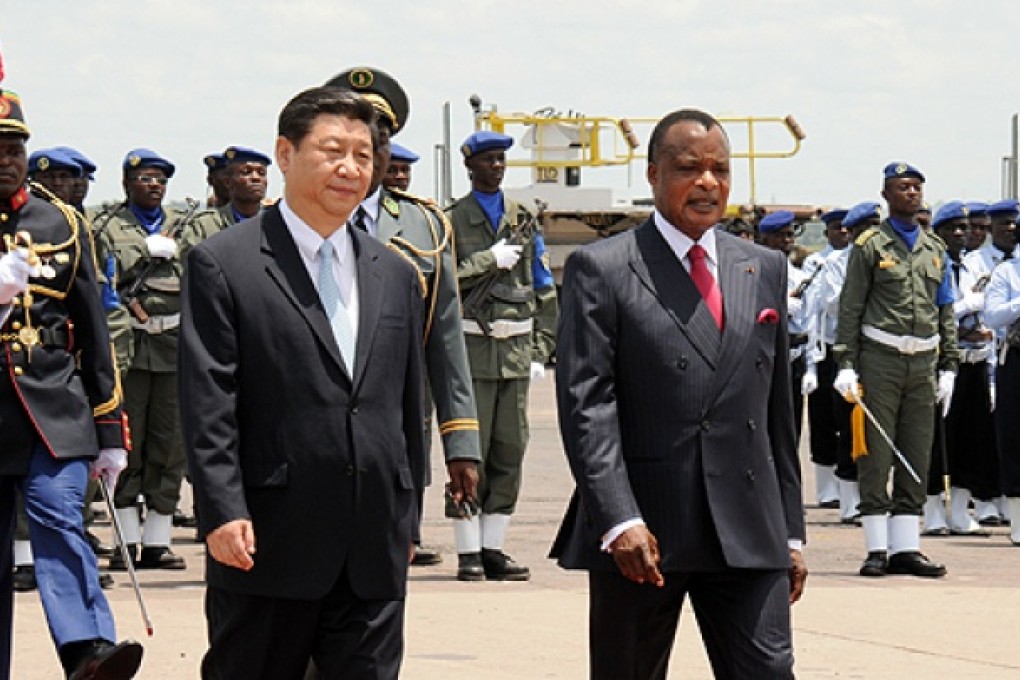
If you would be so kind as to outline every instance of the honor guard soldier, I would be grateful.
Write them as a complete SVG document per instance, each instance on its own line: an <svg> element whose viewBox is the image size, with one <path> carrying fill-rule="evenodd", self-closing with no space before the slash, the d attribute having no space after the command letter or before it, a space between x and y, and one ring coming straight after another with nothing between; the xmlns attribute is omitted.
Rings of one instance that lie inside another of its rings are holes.
<svg viewBox="0 0 1020 680"><path fill-rule="evenodd" d="M202 159L207 169L206 179L208 188L206 207L213 208L225 205L229 202L230 198L226 180L226 158L221 154L209 154Z"/></svg>
<svg viewBox="0 0 1020 680"><path fill-rule="evenodd" d="M882 576L888 573L941 578L946 572L945 566L931 561L919 551L919 517L925 498L925 485L933 439L935 404L949 407L958 362L952 293L944 243L913 220L922 199L923 173L907 163L892 163L885 167L882 195L888 203L889 216L879 227L870 229L855 240L841 296L835 353L839 371L833 386L838 392L862 403L875 419L866 426L867 453L857 460L861 496L860 509L868 554L859 572L865 576ZM890 471L894 472L891 496L887 488Z"/></svg>
<svg viewBox="0 0 1020 680"><path fill-rule="evenodd" d="M407 192L411 181L412 165L420 159L419 155L395 142L391 142L390 161L383 178L382 183L385 188Z"/></svg>
<svg viewBox="0 0 1020 680"><path fill-rule="evenodd" d="M966 206L968 211L968 225L963 253L964 256L982 247L985 243L991 228L991 219L988 214L988 204L983 202L968 202Z"/></svg>
<svg viewBox="0 0 1020 680"><path fill-rule="evenodd" d="M1003 261L1016 258L1018 254L1017 247L1016 223L1020 212L1020 203L1013 199L1007 199L988 205L985 217L991 236L988 242L964 257L963 261L967 275L967 286L982 290L990 279L992 271ZM973 504L978 523L987 526L996 526L1007 523L1008 508L1000 495L994 477L984 479L982 490L974 494Z"/></svg>
<svg viewBox="0 0 1020 680"><path fill-rule="evenodd" d="M986 498L997 518L997 511L993 501L998 495L998 459L994 435L994 423L990 400L990 369L994 360L994 335L983 321L984 291L990 277L976 278L961 260L968 229L968 208L961 201L949 201L938 209L933 222L934 231L946 244L952 281L960 360L951 407L940 424L941 414L936 413L936 432L924 511L924 534L929 535L990 535L970 516L968 508L972 499ZM950 511L947 518L944 498L940 497L947 477L950 482Z"/></svg>
<svg viewBox="0 0 1020 680"><path fill-rule="evenodd" d="M229 199L216 207L198 214L186 227L182 239L182 261L188 250L199 242L228 227L258 214L262 207L267 191L267 175L271 160L268 156L256 150L238 146L230 146L221 154L225 162L225 167L223 175Z"/></svg>
<svg viewBox="0 0 1020 680"><path fill-rule="evenodd" d="M83 173L82 169L71 157L55 149L43 149L30 153L28 171L30 180L38 183L65 203L73 205L72 199L75 191L74 183Z"/></svg>
<svg viewBox="0 0 1020 680"><path fill-rule="evenodd" d="M21 489L27 510L43 608L63 667L69 678L132 678L141 661L142 647L134 642L117 643L112 613L99 584L96 560L86 541L81 510L89 474L112 484L125 463L127 442L111 348L84 226L75 211L35 186L25 186L28 163L25 144L29 134L18 96L0 89L0 280L0 429L3 433L3 456L0 460L0 581L0 678L9 678L11 657L12 609L11 555L15 488Z"/></svg>
<svg viewBox="0 0 1020 680"><path fill-rule="evenodd" d="M830 390L817 391L818 384L830 385L835 377L835 367L830 348L835 338L818 324L829 324L834 335L835 319L824 315L817 292L821 286L822 270L826 260L833 252L845 249L849 242L849 230L841 225L848 211L844 209L833 209L822 214L819 219L825 226L827 242L823 249L808 256L801 267L806 283L802 294L808 318L807 326L810 337L805 353L805 371L800 386L795 385L807 399L811 458L815 469L816 501L820 507L839 507L839 489L835 474L838 447L833 398Z"/></svg>
<svg viewBox="0 0 1020 680"><path fill-rule="evenodd" d="M1020 546L1020 257L1006 260L994 269L985 294L984 319L991 328L1001 331L996 380L997 389L994 415L999 462L1000 488L1007 499L1008 513L1011 520L1010 537L1013 545Z"/></svg>
<svg viewBox="0 0 1020 680"><path fill-rule="evenodd" d="M378 115L379 145L374 154L374 171L366 197L351 220L354 226L365 230L400 255L418 271L424 294L426 394L434 402L450 484L450 497L463 508L473 509L478 486L479 428L460 312L452 229L443 214L432 201L382 186L383 177L390 164L391 137L403 129L408 119L409 103L406 93L396 80L379 69L360 67L343 71L325 85L356 92L372 104ZM439 563L442 555L437 550L418 544L411 564L423 566ZM424 424L426 448L426 485L431 481L430 462L431 425L428 416ZM425 412L432 413L429 403Z"/></svg>
<svg viewBox="0 0 1020 680"><path fill-rule="evenodd" d="M473 189L446 211L454 227L460 289L464 308L464 327L480 425L482 464L479 486L480 516L454 520L459 560L458 579L471 580L482 578L522 580L530 579L530 571L503 553L504 540L518 499L523 458L528 440L527 404L530 381L544 378L544 368L554 349L557 314L556 291L538 221L525 207L506 197L500 188L506 166L505 151L514 143L510 136L483 130L468 136L461 148Z"/></svg>
<svg viewBox="0 0 1020 680"><path fill-rule="evenodd" d="M85 206L85 202L89 189L89 183L95 180L95 176L98 166L86 156L75 148L66 146L57 146L54 150L61 152L73 160L82 169L82 174L71 182L72 189L69 203L79 211L90 224L93 217Z"/></svg>
<svg viewBox="0 0 1020 680"><path fill-rule="evenodd" d="M129 317L131 326L131 356L123 376L126 409L131 426L134 445L126 470L118 483L115 502L127 547L138 568L185 569L184 559L170 551L171 519L177 505L186 464L180 433L177 376L177 353L182 263L178 256L179 238L191 215L162 206L168 183L176 166L153 151L141 148L127 152L123 164L123 183L128 199L106 220L103 229L103 247L110 248L100 261L107 262L111 254L115 260L116 308L119 318ZM118 552L110 561L110 569L125 569ZM145 508L144 531L140 509Z"/></svg>
<svg viewBox="0 0 1020 680"><path fill-rule="evenodd" d="M803 411L803 396L800 387L805 371L805 363L804 354L808 344L809 318L804 296L809 281L806 274L799 268L793 265L790 259L797 233L797 229L794 223L794 213L787 210L779 210L765 216L759 223L758 228L762 245L768 248L782 252L786 258L787 268L787 325L789 337L789 359L791 371L791 382L796 436L798 443L802 427Z"/></svg>

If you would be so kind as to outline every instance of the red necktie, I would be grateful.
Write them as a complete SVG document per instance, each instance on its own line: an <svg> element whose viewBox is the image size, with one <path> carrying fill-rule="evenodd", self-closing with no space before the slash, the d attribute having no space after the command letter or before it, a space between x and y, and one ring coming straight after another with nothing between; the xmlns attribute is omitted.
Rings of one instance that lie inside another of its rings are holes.
<svg viewBox="0 0 1020 680"><path fill-rule="evenodd" d="M690 263L690 274L692 279L703 298L719 329L723 330L723 310L721 292L715 279L709 270L706 261L706 250L698 244L694 244L689 250L687 255Z"/></svg>

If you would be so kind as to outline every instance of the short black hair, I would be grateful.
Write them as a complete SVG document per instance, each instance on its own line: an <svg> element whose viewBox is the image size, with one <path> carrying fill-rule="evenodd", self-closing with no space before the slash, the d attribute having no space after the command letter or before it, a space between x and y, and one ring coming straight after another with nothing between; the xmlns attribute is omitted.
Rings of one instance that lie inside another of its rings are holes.
<svg viewBox="0 0 1020 680"><path fill-rule="evenodd" d="M287 103L279 115L278 124L278 135L287 139L297 147L309 132L317 116L325 114L341 116L366 123L371 133L373 147L377 147L379 142L376 110L368 101L354 93L324 86L307 89L297 94Z"/></svg>
<svg viewBox="0 0 1020 680"><path fill-rule="evenodd" d="M651 134L648 147L647 161L650 165L656 163L665 136L671 127L680 122L688 121L700 123L707 131L717 127L723 130L724 136L728 137L718 120L708 113L695 109L681 109L672 112L663 117L656 125Z"/></svg>

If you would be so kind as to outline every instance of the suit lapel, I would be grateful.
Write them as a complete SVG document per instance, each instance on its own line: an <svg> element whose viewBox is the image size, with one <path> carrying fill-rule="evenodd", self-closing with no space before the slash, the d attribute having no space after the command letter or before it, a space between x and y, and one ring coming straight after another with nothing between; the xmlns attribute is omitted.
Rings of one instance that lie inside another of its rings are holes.
<svg viewBox="0 0 1020 680"><path fill-rule="evenodd" d="M358 281L359 323L356 345L356 356L353 374L354 391L356 392L364 375L365 370L372 348L380 313L385 282L379 268L378 255L374 253L369 253L365 242L373 237L355 230L353 237Z"/></svg>
<svg viewBox="0 0 1020 680"><path fill-rule="evenodd" d="M264 214L262 221L262 251L266 256L266 269L268 274L305 319L318 340L341 369L346 372L333 332L319 297L295 244L284 223L278 207L274 206Z"/></svg>
<svg viewBox="0 0 1020 680"><path fill-rule="evenodd" d="M714 370L717 365L721 336L712 316L688 273L650 219L635 231L635 239L637 250L636 256L631 261L631 268L649 291L657 298L666 312L710 367Z"/></svg>
<svg viewBox="0 0 1020 680"><path fill-rule="evenodd" d="M719 357L720 369L717 373L709 398L714 400L728 381L739 363L738 357L745 351L757 320L754 314L757 297L756 293L760 276L761 264L758 259L742 251L732 236L717 230L716 239L719 260L717 273L722 295L725 321Z"/></svg>

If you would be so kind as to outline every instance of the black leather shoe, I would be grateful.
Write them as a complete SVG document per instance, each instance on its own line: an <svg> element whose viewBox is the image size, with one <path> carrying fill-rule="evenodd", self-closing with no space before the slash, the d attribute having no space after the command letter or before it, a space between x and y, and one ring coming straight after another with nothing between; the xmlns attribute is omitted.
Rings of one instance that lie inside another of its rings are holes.
<svg viewBox="0 0 1020 680"><path fill-rule="evenodd" d="M139 643L132 641L124 641L114 645L104 641L98 641L86 652L70 674L67 680L129 680L135 676L141 663L143 648Z"/></svg>
<svg viewBox="0 0 1020 680"><path fill-rule="evenodd" d="M947 572L945 565L931 561L922 553L915 551L895 553L889 558L887 572L891 574L902 574L933 578L944 577Z"/></svg>
<svg viewBox="0 0 1020 680"><path fill-rule="evenodd" d="M115 553L110 557L108 568L112 571L126 571L127 567L122 557L120 550L118 548ZM127 546L128 554L132 561L133 566L137 566L137 545L131 544Z"/></svg>
<svg viewBox="0 0 1020 680"><path fill-rule="evenodd" d="M13 575L13 589L17 592L27 592L36 590L38 586L34 570L34 566L30 565L21 566L15 567Z"/></svg>
<svg viewBox="0 0 1020 680"><path fill-rule="evenodd" d="M85 537L94 554L98 557L112 557L117 550L112 546L103 544L101 540L91 532L87 531L86 530Z"/></svg>
<svg viewBox="0 0 1020 680"><path fill-rule="evenodd" d="M530 579L530 568L518 564L509 556L499 550L487 549L482 549L482 562L486 579L502 581L526 581Z"/></svg>
<svg viewBox="0 0 1020 680"><path fill-rule="evenodd" d="M463 581L482 581L485 577L485 571L483 567L481 553L466 553L462 554L458 554L458 562L457 579Z"/></svg>
<svg viewBox="0 0 1020 680"><path fill-rule="evenodd" d="M886 575L889 565L886 551L873 551L868 553L866 558L860 569L859 575L869 577L881 577Z"/></svg>
<svg viewBox="0 0 1020 680"><path fill-rule="evenodd" d="M428 546L416 545L414 556L411 561L411 566L430 566L442 563L442 556L439 550Z"/></svg>
<svg viewBox="0 0 1020 680"><path fill-rule="evenodd" d="M184 559L180 556L173 553L169 547L161 546L146 546L142 548L140 556L136 564L136 568L141 569L157 569L184 570L186 566Z"/></svg>
<svg viewBox="0 0 1020 680"><path fill-rule="evenodd" d="M839 500L837 499L819 502L817 505L818 508L823 509L839 509Z"/></svg>

